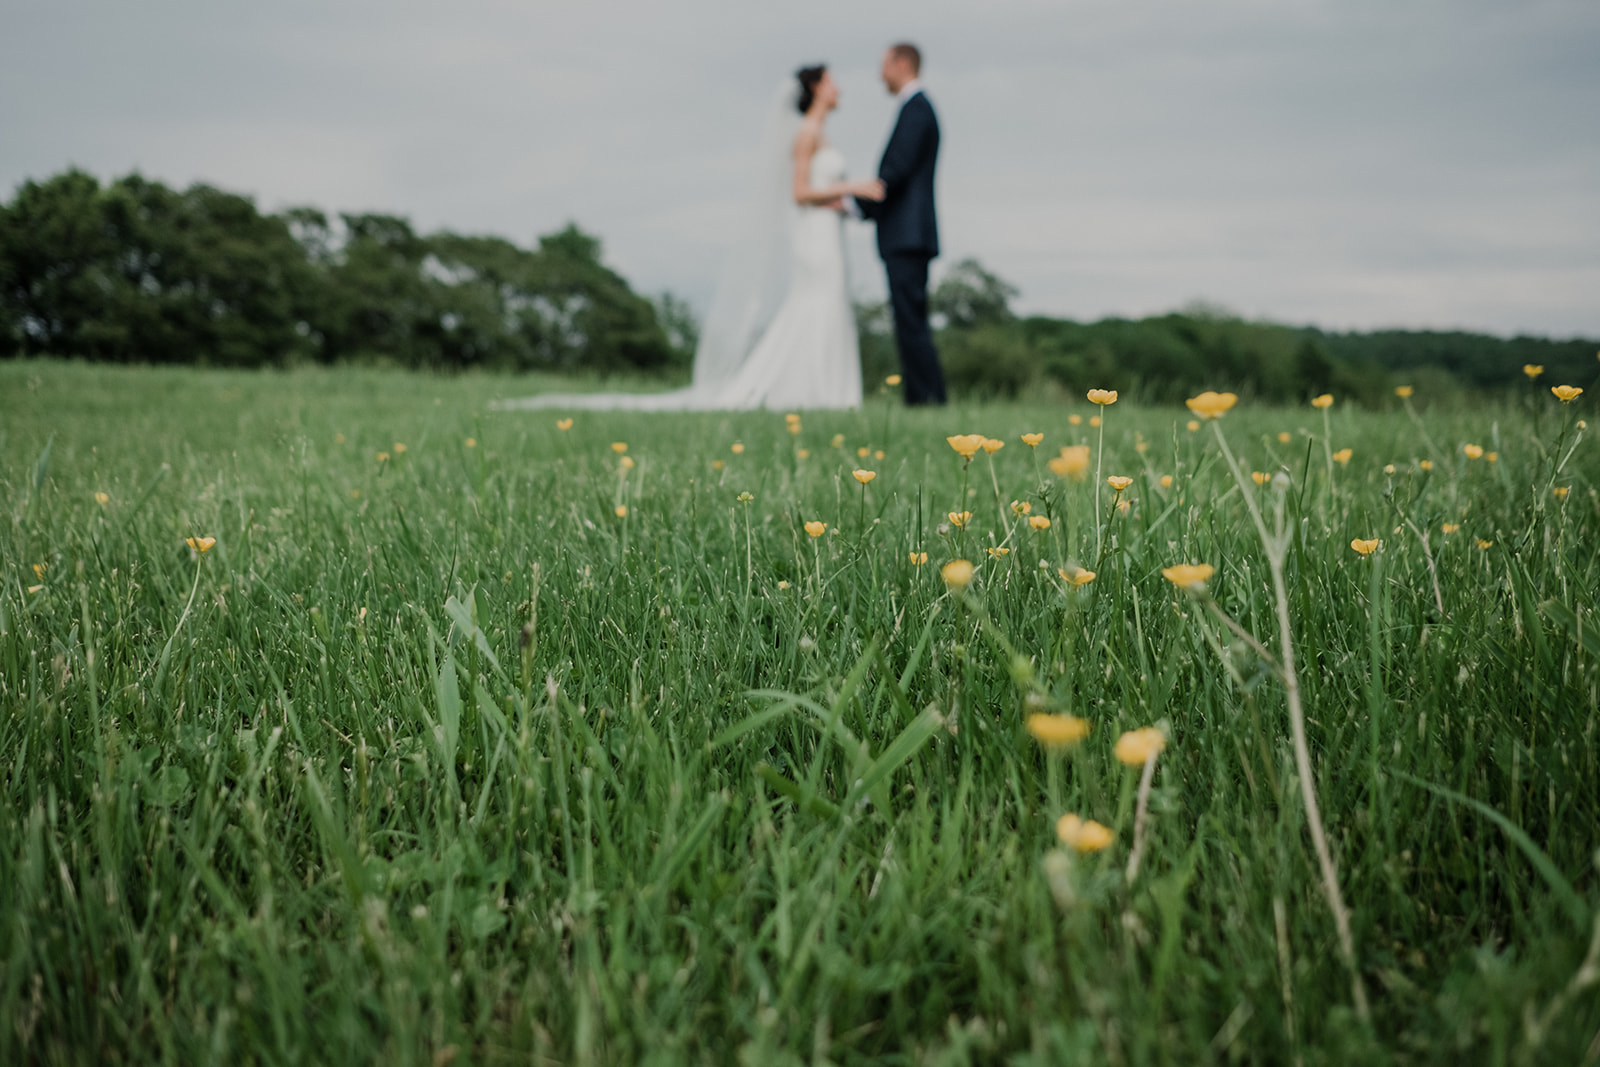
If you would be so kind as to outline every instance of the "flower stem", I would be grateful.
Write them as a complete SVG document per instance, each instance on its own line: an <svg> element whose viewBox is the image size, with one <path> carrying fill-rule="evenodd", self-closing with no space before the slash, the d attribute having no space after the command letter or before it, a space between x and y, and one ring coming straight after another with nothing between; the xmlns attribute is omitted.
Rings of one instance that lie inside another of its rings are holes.
<svg viewBox="0 0 1600 1067"><path fill-rule="evenodd" d="M1331 421L1328 408L1324 407L1322 413L1324 428L1324 446L1327 476L1327 492L1329 515L1329 521L1332 522L1335 501L1334 478L1334 464L1331 445Z"/></svg>
<svg viewBox="0 0 1600 1067"><path fill-rule="evenodd" d="M1104 419L1103 414L1099 421L1096 454L1095 498L1096 533L1097 537L1096 548L1096 555L1097 561L1102 555L1103 528L1099 519L1099 507L1102 478L1103 452Z"/></svg>
<svg viewBox="0 0 1600 1067"><path fill-rule="evenodd" d="M197 552L195 577L187 603L172 633L169 637L159 657L155 681L151 689L152 693L159 694L167 672L171 650L174 642L191 612L198 586L203 557Z"/></svg>
<svg viewBox="0 0 1600 1067"><path fill-rule="evenodd" d="M1131 885L1136 879L1139 869L1145 837L1148 807L1157 757L1157 753L1152 751L1144 763L1137 794L1133 842L1126 870L1126 881Z"/></svg>
<svg viewBox="0 0 1600 1067"><path fill-rule="evenodd" d="M1215 435L1244 498L1268 556L1280 633L1280 667L1286 694L1297 773L1308 826L1320 868L1324 894L1334 918L1341 954L1351 975L1353 1003L1362 1021L1370 1023L1370 1012L1355 953L1349 915L1340 890L1337 868L1324 830L1307 739L1301 693L1297 674L1285 574L1285 563L1289 538L1285 528L1283 492L1278 493L1275 536L1268 530L1254 498L1218 424L1213 422Z"/></svg>

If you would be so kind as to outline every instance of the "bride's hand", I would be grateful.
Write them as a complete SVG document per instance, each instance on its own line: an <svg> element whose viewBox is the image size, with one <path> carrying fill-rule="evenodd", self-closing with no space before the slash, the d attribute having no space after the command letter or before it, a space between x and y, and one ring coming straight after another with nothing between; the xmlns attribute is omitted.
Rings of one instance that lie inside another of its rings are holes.
<svg viewBox="0 0 1600 1067"><path fill-rule="evenodd" d="M886 194L886 185L880 178L850 183L850 190L849 194L858 199L873 201L882 201Z"/></svg>

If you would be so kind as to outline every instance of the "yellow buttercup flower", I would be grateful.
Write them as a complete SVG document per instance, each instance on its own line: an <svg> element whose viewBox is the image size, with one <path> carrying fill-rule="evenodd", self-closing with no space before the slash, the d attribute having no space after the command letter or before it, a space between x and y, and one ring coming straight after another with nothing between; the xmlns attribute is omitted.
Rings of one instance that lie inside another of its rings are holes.
<svg viewBox="0 0 1600 1067"><path fill-rule="evenodd" d="M1037 531L1042 531L1048 529L1051 525L1051 521L1048 517L1042 516L1031 516L1028 521L1031 528Z"/></svg>
<svg viewBox="0 0 1600 1067"><path fill-rule="evenodd" d="M820 521L814 520L804 523L805 532L814 539L819 538L827 531L827 523Z"/></svg>
<svg viewBox="0 0 1600 1067"><path fill-rule="evenodd" d="M379 451L376 455L377 461L380 463L388 462L391 457L389 452L385 451Z"/></svg>
<svg viewBox="0 0 1600 1067"><path fill-rule="evenodd" d="M347 442L346 436L342 433L336 433L334 437L334 444L341 445Z"/></svg>
<svg viewBox="0 0 1600 1067"><path fill-rule="evenodd" d="M985 550L993 558L1002 558L1010 553L1010 549L1005 547L990 547Z"/></svg>
<svg viewBox="0 0 1600 1067"><path fill-rule="evenodd" d="M1537 379L1544 371L1543 365L1525 364L1522 369L1524 373L1530 380Z"/></svg>
<svg viewBox="0 0 1600 1067"><path fill-rule="evenodd" d="M200 553L204 553L214 546L216 542L215 537L191 537L186 539L187 546Z"/></svg>
<svg viewBox="0 0 1600 1067"><path fill-rule="evenodd" d="M797 459L804 460L809 458L811 454L809 449L801 448L795 452Z"/></svg>
<svg viewBox="0 0 1600 1067"><path fill-rule="evenodd" d="M626 453L629 447L627 443L618 441L620 442L613 442L610 447L613 452L619 454Z"/></svg>
<svg viewBox="0 0 1600 1067"><path fill-rule="evenodd" d="M744 454L745 446L742 442L736 442L731 445L731 452L736 455Z"/></svg>
<svg viewBox="0 0 1600 1067"><path fill-rule="evenodd" d="M720 471L724 469L726 465L725 461L721 459L712 460L711 466L713 470Z"/></svg>
<svg viewBox="0 0 1600 1067"><path fill-rule="evenodd" d="M1103 406L1114 404L1118 398L1117 390L1090 389L1087 394L1087 399L1092 403Z"/></svg>
<svg viewBox="0 0 1600 1067"><path fill-rule="evenodd" d="M1062 477L1070 477L1080 480L1086 476L1090 466L1091 451L1088 445L1063 446L1059 455L1051 459L1047 465L1052 472Z"/></svg>
<svg viewBox="0 0 1600 1067"><path fill-rule="evenodd" d="M1089 427L1099 428L1102 424L1102 418L1098 415L1090 416L1089 423Z"/></svg>
<svg viewBox="0 0 1600 1067"><path fill-rule="evenodd" d="M792 584L785 580L779 580L776 587L781 591L789 589Z"/></svg>
<svg viewBox="0 0 1600 1067"><path fill-rule="evenodd" d="M963 435L953 435L946 438L949 445L965 459L970 459L983 444L985 436L981 434L965 434Z"/></svg>
<svg viewBox="0 0 1600 1067"><path fill-rule="evenodd" d="M1582 388L1569 385L1552 386L1551 392L1564 404L1569 403L1582 394L1584 390Z"/></svg>
<svg viewBox="0 0 1600 1067"><path fill-rule="evenodd" d="M1107 484L1119 494L1133 484L1131 477L1121 476L1109 476L1106 480Z"/></svg>
<svg viewBox="0 0 1600 1067"><path fill-rule="evenodd" d="M796 423L801 421L801 414L794 412L789 412L784 415L784 418L787 423Z"/></svg>
<svg viewBox="0 0 1600 1067"><path fill-rule="evenodd" d="M1353 550L1362 555L1370 555L1377 550L1381 543L1379 539L1375 538L1371 539L1361 539L1357 538L1350 541L1350 546Z"/></svg>
<svg viewBox="0 0 1600 1067"><path fill-rule="evenodd" d="M1424 471L1433 471L1435 464L1430 460L1424 459L1419 462L1419 468Z"/></svg>
<svg viewBox="0 0 1600 1067"><path fill-rule="evenodd" d="M1485 453L1484 449L1480 446L1472 443L1467 443L1462 446L1462 451L1469 460L1476 460L1482 457Z"/></svg>
<svg viewBox="0 0 1600 1067"><path fill-rule="evenodd" d="M1083 819L1078 815L1069 813L1064 815L1058 820L1056 828L1057 835L1063 844L1081 854L1087 854L1103 850L1111 845L1115 839L1114 832L1098 822Z"/></svg>
<svg viewBox="0 0 1600 1067"><path fill-rule="evenodd" d="M1257 471L1251 471L1251 477L1254 483L1258 486L1264 485L1270 480L1271 475L1265 472Z"/></svg>
<svg viewBox="0 0 1600 1067"><path fill-rule="evenodd" d="M754 495L748 491L742 491L736 498L739 502L748 503L754 501Z"/></svg>
<svg viewBox="0 0 1600 1067"><path fill-rule="evenodd" d="M619 518L625 518L628 513L628 509L626 505L619 505L614 508L614 514Z"/></svg>
<svg viewBox="0 0 1600 1067"><path fill-rule="evenodd" d="M478 443L476 439L472 437L467 437L464 442L466 448L476 448Z"/></svg>
<svg viewBox="0 0 1600 1067"><path fill-rule="evenodd" d="M395 455L399 455L404 454L407 450L407 446L402 442L395 442L392 447Z"/></svg>
<svg viewBox="0 0 1600 1067"><path fill-rule="evenodd" d="M864 485L872 481L877 476L875 471L861 469L857 469L852 472L853 477L860 483Z"/></svg>
<svg viewBox="0 0 1600 1067"><path fill-rule="evenodd" d="M879 449L874 451L873 458L880 461L884 459L886 454L883 450Z"/></svg>
<svg viewBox="0 0 1600 1067"><path fill-rule="evenodd" d="M1484 459L1489 463L1497 463L1499 458L1497 451L1490 451L1485 453Z"/></svg>
<svg viewBox="0 0 1600 1067"><path fill-rule="evenodd" d="M799 435L802 431L802 425L800 419L795 419L787 423L787 430L792 435Z"/></svg>
<svg viewBox="0 0 1600 1067"><path fill-rule="evenodd" d="M1207 391L1185 401L1191 411L1203 419L1212 420L1219 418L1237 404L1237 394L1229 393L1217 393L1213 391Z"/></svg>
<svg viewBox="0 0 1600 1067"><path fill-rule="evenodd" d="M27 587L27 592L30 594L35 594L41 591L46 587L42 584L38 584Z"/></svg>
<svg viewBox="0 0 1600 1067"><path fill-rule="evenodd" d="M1173 484L1174 480L1172 475L1163 475L1160 479L1159 485L1164 489L1169 489Z"/></svg>
<svg viewBox="0 0 1600 1067"><path fill-rule="evenodd" d="M635 462L633 458L628 456L622 456L619 465L622 470L628 470L634 468Z"/></svg>
<svg viewBox="0 0 1600 1067"><path fill-rule="evenodd" d="M921 566L927 562L928 554L926 551L913 551L909 553L910 562L916 566Z"/></svg>
<svg viewBox="0 0 1600 1067"><path fill-rule="evenodd" d="M47 568L47 564L43 563L36 563L31 565L36 578L42 579ZM195 547L192 539L190 539L190 546Z"/></svg>
<svg viewBox="0 0 1600 1067"><path fill-rule="evenodd" d="M1033 738L1046 747L1055 748L1065 747L1078 743L1088 736L1091 730L1090 723L1086 720L1072 715L1035 713L1029 715L1026 721L1026 729Z"/></svg>
<svg viewBox="0 0 1600 1067"><path fill-rule="evenodd" d="M856 452L858 458L865 459L870 455L871 451L870 447L866 446L860 446Z"/></svg>
<svg viewBox="0 0 1600 1067"><path fill-rule="evenodd" d="M1078 414L1070 414L1068 417L1069 424L1073 426L1078 426L1082 424L1082 416Z"/></svg>
<svg viewBox="0 0 1600 1067"><path fill-rule="evenodd" d="M1041 443L1044 438L1043 432L1035 432L1021 434L1021 440L1031 448L1035 448Z"/></svg>
<svg viewBox="0 0 1600 1067"><path fill-rule="evenodd" d="M96 503L103 506L108 504L110 500L110 495L102 491L94 493L94 499Z"/></svg>
<svg viewBox="0 0 1600 1067"><path fill-rule="evenodd" d="M1011 510L1018 516L1025 516L1030 514L1032 509L1031 503L1026 501L1012 501L1010 505Z"/></svg>
<svg viewBox="0 0 1600 1067"><path fill-rule="evenodd" d="M836 448L842 448L845 441L845 436L841 433L837 433L831 438L830 443L831 447Z"/></svg>
<svg viewBox="0 0 1600 1067"><path fill-rule="evenodd" d="M573 425L573 418L563 418L556 421L556 426L559 431L567 431L571 429Z"/></svg>
<svg viewBox="0 0 1600 1067"><path fill-rule="evenodd" d="M1215 569L1211 564L1202 563L1200 564L1180 564L1162 569L1162 574L1167 580L1180 587L1189 588L1205 583L1214 575Z"/></svg>
<svg viewBox="0 0 1600 1067"><path fill-rule="evenodd" d="M968 524L973 516L970 511L963 511L961 512L948 512L949 521L955 526L964 529Z"/></svg>
<svg viewBox="0 0 1600 1067"><path fill-rule="evenodd" d="M1342 465L1348 464L1353 455L1353 449L1349 448L1343 448L1333 453L1332 458Z"/></svg>
<svg viewBox="0 0 1600 1067"><path fill-rule="evenodd" d="M955 559L943 565L940 572L943 580L951 589L963 589L969 584L974 572L974 565L965 559Z"/></svg>
<svg viewBox="0 0 1600 1067"><path fill-rule="evenodd" d="M1201 423L1196 420L1189 420L1186 424L1187 431L1193 433L1198 432L1201 427Z"/></svg>
<svg viewBox="0 0 1600 1067"><path fill-rule="evenodd" d="M1411 397L1414 393L1414 387L1410 385L1402 385L1395 387L1394 392L1395 396L1399 398L1404 399Z"/></svg>
<svg viewBox="0 0 1600 1067"><path fill-rule="evenodd" d="M1396 467L1393 463L1387 464L1383 467L1383 472L1387 475L1394 475L1396 472Z"/></svg>
<svg viewBox="0 0 1600 1067"><path fill-rule="evenodd" d="M1096 572L1077 567L1070 571L1064 568L1058 569L1057 573L1062 579L1076 587L1091 583L1096 577Z"/></svg>
<svg viewBox="0 0 1600 1067"><path fill-rule="evenodd" d="M902 376L898 374L893 374L886 377L885 384L890 387L894 387L899 386L902 382Z"/></svg>
<svg viewBox="0 0 1600 1067"><path fill-rule="evenodd" d="M1278 432L1277 439L1280 444L1288 444L1292 439L1291 433L1287 431Z"/></svg>
<svg viewBox="0 0 1600 1067"><path fill-rule="evenodd" d="M1443 523L1441 526L1441 532L1446 535L1450 535L1459 531L1461 525L1454 523Z"/></svg>
<svg viewBox="0 0 1600 1067"><path fill-rule="evenodd" d="M1556 486L1552 491L1557 499L1565 499L1569 492L1569 487L1565 486Z"/></svg>
<svg viewBox="0 0 1600 1067"><path fill-rule="evenodd" d="M1322 394L1312 399L1311 404L1314 408L1321 409L1327 409L1333 404L1334 400L1332 394Z"/></svg>
<svg viewBox="0 0 1600 1067"><path fill-rule="evenodd" d="M981 446L985 452L991 455L1004 447L1005 443L998 439L986 438L982 441Z"/></svg>
<svg viewBox="0 0 1600 1067"><path fill-rule="evenodd" d="M1493 541L1479 538L1475 540L1476 547L1480 550L1486 550L1493 546Z"/></svg>
<svg viewBox="0 0 1600 1067"><path fill-rule="evenodd" d="M1126 765L1135 767L1142 766L1151 758L1161 753L1167 745L1165 735L1156 727L1146 727L1128 731L1122 734L1114 746L1113 754L1116 759Z"/></svg>

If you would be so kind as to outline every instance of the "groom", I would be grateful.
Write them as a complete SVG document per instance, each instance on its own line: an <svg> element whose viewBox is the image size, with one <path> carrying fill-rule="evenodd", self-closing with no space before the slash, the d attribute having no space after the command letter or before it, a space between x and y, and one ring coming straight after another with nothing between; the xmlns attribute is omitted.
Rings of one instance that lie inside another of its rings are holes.
<svg viewBox="0 0 1600 1067"><path fill-rule="evenodd" d="M901 106L877 174L887 190L882 201L853 200L857 213L876 223L879 253L885 264L904 385L904 400L909 405L943 405L946 401L945 382L928 323L928 262L939 254L934 198L934 177L940 137L937 119L919 81L921 54L915 46L903 42L887 49L882 66L882 80Z"/></svg>

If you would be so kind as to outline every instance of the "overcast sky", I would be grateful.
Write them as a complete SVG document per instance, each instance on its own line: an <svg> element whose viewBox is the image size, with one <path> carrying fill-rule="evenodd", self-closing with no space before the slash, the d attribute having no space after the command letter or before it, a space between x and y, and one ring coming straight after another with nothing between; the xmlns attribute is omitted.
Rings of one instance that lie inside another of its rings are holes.
<svg viewBox="0 0 1600 1067"><path fill-rule="evenodd" d="M875 72L884 45L905 37L923 46L926 82L944 129L939 196L947 263L971 255L1021 289L1019 308L1080 318L1161 312L1200 298L1251 316L1334 327L1425 326L1600 337L1600 0L850 0L719 0L431 3L279 0L249 5L208 0L0 0L0 186L7 197L19 182L78 165L106 178L134 169L175 185L200 180L254 195L267 210L294 204L408 215L421 228L502 234L524 244L572 219L604 239L608 261L644 291L674 290L703 308L746 187L764 111L777 79L804 63L828 61L845 91L831 134L860 174L872 171L894 112ZM857 226L850 242L854 288L867 298L884 288L866 229Z"/></svg>

